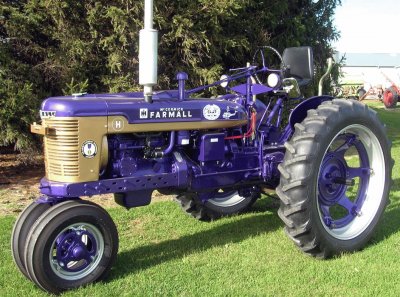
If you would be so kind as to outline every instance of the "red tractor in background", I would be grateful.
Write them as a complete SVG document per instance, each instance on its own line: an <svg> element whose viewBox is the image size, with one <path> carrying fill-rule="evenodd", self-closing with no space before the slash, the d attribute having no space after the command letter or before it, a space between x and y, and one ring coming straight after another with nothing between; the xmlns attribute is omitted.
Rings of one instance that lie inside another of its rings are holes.
<svg viewBox="0 0 400 297"><path fill-rule="evenodd" d="M381 71L382 75L391 83L391 86L385 89L383 96L383 102L386 108L395 108L398 101L399 93L400 95L400 90L399 88L394 81L389 78L383 71Z"/></svg>

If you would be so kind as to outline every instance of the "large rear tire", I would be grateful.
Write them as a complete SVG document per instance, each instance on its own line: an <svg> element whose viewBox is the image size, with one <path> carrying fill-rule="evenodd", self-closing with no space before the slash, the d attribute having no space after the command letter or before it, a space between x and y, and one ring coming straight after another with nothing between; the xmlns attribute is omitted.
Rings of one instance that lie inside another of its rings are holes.
<svg viewBox="0 0 400 297"><path fill-rule="evenodd" d="M398 101L398 97L399 95L396 90L392 87L390 87L384 91L383 96L383 102L386 108L395 108Z"/></svg>
<svg viewBox="0 0 400 297"><path fill-rule="evenodd" d="M229 216L241 213L247 210L259 197L259 193L253 192L248 196L241 196L237 190L225 191L221 190L214 193L213 196L204 203L199 198L198 193L185 193L177 196L176 200L180 204L182 209L188 214L196 219L206 221L218 219L225 216Z"/></svg>
<svg viewBox="0 0 400 297"><path fill-rule="evenodd" d="M322 103L316 110L309 110L307 116L302 123L295 125L295 134L285 145L287 149L283 163L279 165L281 176L280 184L276 191L282 201L278 213L286 226L285 230L289 238L304 252L312 256L324 258L344 252L351 252L361 249L372 236L388 202L393 162L391 158L390 146L385 129L374 111L357 101L338 99Z"/></svg>

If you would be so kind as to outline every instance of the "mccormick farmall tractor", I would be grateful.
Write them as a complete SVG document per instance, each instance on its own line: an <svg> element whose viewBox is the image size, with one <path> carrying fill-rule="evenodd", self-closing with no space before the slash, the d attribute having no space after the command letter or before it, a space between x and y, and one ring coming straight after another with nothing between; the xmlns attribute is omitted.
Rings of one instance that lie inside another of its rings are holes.
<svg viewBox="0 0 400 297"><path fill-rule="evenodd" d="M189 90L185 88L186 73L177 74L178 90L152 92L157 80L157 32L152 29L152 0L146 0L145 28L140 35L140 82L144 87L144 93L100 94L96 95L78 94L70 96L49 98L43 102L41 113L42 122L31 127L33 133L44 135L46 175L40 182L41 197L25 209L16 221L12 236L12 251L15 262L24 275L46 291L56 293L106 278L117 256L118 244L117 228L104 208L79 197L114 193L115 201L128 209L149 204L154 189L164 193L174 193L185 212L200 220L213 220L223 216L239 213L249 208L266 189L275 189L281 200L279 214L285 225L287 235L303 253L320 258L361 249L371 237L386 206L390 189L392 162L389 142L384 128L374 111L356 101L334 99L330 96L302 97L299 87L306 85L313 79L313 56L310 47L288 48L282 58L276 50L271 51L281 58L282 69L270 69L265 63L265 48L258 49L255 60L264 62L238 69L232 74L211 85ZM193 99L192 94L220 84L226 89L225 94L215 99ZM291 109L287 125L282 125L285 109L296 101L301 102Z"/></svg>

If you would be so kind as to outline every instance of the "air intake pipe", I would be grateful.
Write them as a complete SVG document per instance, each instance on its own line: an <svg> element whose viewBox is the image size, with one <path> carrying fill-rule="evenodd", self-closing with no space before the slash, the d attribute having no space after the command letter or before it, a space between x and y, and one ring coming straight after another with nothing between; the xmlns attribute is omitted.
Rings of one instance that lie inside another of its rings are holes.
<svg viewBox="0 0 400 297"><path fill-rule="evenodd" d="M139 84L144 86L144 98L147 103L152 103L153 90L153 86L157 85L157 74L158 46L158 31L153 29L153 0L145 0L145 5L144 28L140 31L139 40Z"/></svg>

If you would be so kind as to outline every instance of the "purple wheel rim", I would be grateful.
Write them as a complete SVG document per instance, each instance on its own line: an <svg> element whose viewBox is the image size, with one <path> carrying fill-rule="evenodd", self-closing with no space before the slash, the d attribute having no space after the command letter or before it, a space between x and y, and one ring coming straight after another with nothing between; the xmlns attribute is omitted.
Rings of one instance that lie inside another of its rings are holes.
<svg viewBox="0 0 400 297"><path fill-rule="evenodd" d="M80 279L88 275L97 267L104 252L104 240L102 235L98 228L88 223L78 223L69 226L59 233L53 243L50 252L50 262L53 272L58 276L67 280L75 280Z"/></svg>
<svg viewBox="0 0 400 297"><path fill-rule="evenodd" d="M322 223L326 230L334 237L347 240L357 236L368 227L378 210L382 197L383 187L385 180L384 158L379 141L369 128L361 125L352 125L338 133L332 141L327 149L319 170L317 191L318 195L318 209ZM357 166L351 166L355 159L356 159Z"/></svg>

